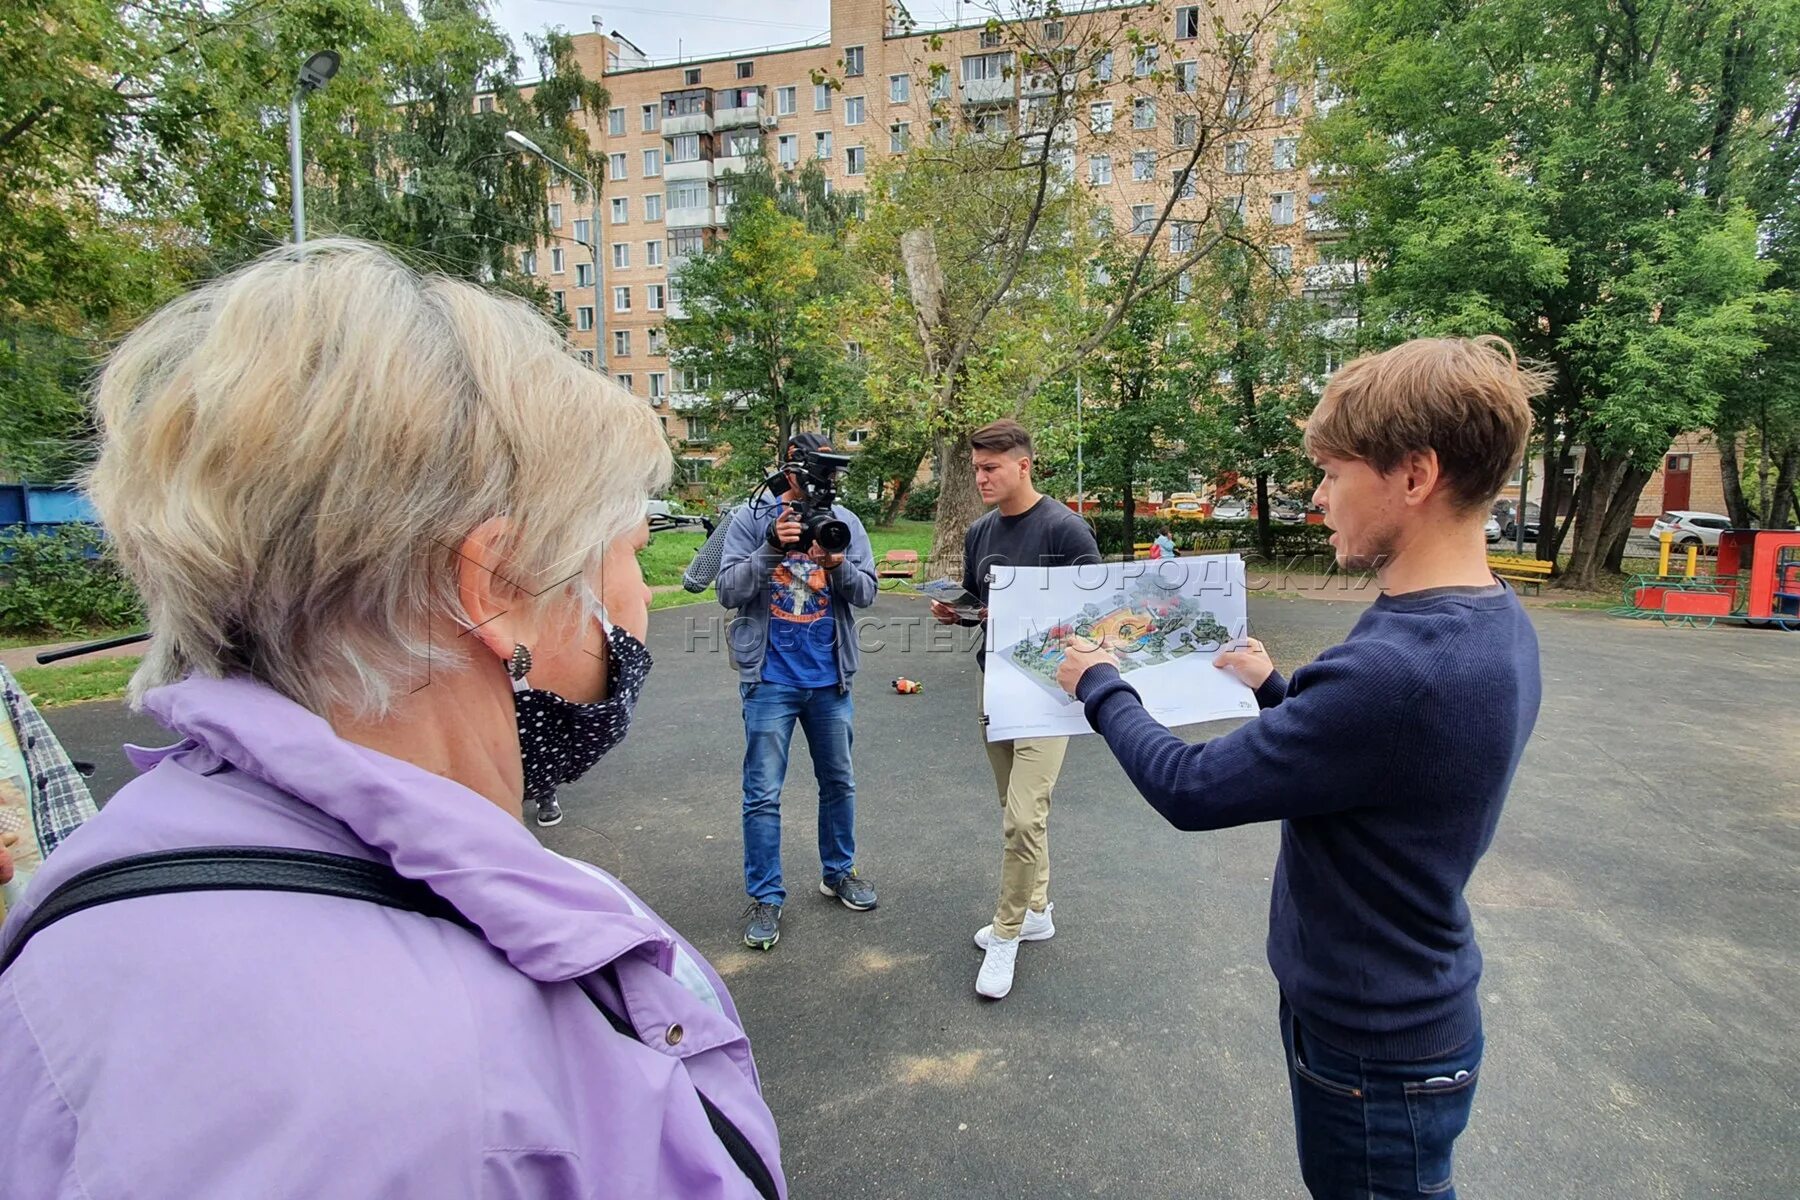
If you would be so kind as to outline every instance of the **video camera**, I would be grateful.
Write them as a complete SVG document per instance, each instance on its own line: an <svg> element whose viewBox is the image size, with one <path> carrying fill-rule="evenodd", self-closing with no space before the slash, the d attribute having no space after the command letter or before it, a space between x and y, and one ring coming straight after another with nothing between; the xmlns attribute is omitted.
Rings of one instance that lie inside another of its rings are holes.
<svg viewBox="0 0 1800 1200"><path fill-rule="evenodd" d="M835 517L832 510L837 501L837 477L851 465L851 456L820 450L810 450L783 465L783 473L798 490L798 498L790 500L802 529L797 546L803 553L816 544L829 554L843 554L849 547L852 534L847 523ZM771 491L777 490L776 480L770 480ZM779 488L786 491L785 478ZM774 540L773 528L769 537Z"/></svg>

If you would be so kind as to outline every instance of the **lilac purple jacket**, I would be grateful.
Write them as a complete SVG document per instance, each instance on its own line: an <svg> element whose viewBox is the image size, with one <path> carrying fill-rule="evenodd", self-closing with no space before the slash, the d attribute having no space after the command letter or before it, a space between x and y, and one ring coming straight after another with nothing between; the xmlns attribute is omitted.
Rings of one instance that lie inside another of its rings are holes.
<svg viewBox="0 0 1800 1200"><path fill-rule="evenodd" d="M673 930L609 875L545 850L517 820L461 785L337 737L325 721L254 681L193 679L149 693L146 709L186 740L164 751L130 750L142 773L48 859L2 936L8 937L50 889L86 867L136 852L210 844L254 844L319 850L389 861L400 873L423 881L481 928L481 937L448 922L350 899L285 893L188 893L139 898L76 913L37 936L0 981L0 1196L94 1200L307 1197L611 1197L754 1198L755 1192L707 1124L696 1086L743 1132L779 1180L779 1145L744 1032L721 979ZM617 1033L594 1007L589 990L634 1025L642 1044Z"/></svg>

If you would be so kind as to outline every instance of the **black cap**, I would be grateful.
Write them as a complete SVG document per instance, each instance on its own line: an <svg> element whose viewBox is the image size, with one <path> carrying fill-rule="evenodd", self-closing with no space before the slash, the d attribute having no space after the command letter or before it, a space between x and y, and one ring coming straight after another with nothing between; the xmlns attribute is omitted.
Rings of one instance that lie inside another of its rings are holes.
<svg viewBox="0 0 1800 1200"><path fill-rule="evenodd" d="M829 450L829 441L819 432L807 431L796 433L789 438L786 460L791 461L813 451Z"/></svg>

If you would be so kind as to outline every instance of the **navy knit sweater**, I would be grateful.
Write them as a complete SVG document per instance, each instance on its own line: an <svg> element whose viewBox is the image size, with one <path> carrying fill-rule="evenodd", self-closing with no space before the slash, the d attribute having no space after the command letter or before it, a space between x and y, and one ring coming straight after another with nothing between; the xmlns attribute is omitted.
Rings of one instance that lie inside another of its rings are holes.
<svg viewBox="0 0 1800 1200"><path fill-rule="evenodd" d="M1262 716L1211 742L1190 745L1157 723L1113 667L1092 667L1077 688L1088 717L1148 801L1180 830L1215 829L1268 820L1283 820L1280 854L1273 877L1267 956L1284 995L1306 1029L1329 1042L1363 1057L1405 1061L1435 1056L1464 1044L1480 1027L1477 988L1482 964L1462 890L1489 843L1540 703L1539 652L1534 630L1512 590L1499 583L1489 588L1442 588L1377 599L1345 640L1284 680L1276 673L1257 691Z"/></svg>

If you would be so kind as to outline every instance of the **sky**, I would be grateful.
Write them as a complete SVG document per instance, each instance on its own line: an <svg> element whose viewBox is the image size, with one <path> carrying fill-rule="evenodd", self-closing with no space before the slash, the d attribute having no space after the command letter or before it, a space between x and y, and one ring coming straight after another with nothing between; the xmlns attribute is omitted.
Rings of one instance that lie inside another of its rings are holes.
<svg viewBox="0 0 1800 1200"><path fill-rule="evenodd" d="M516 51L529 60L524 34L541 32L546 26L559 27L570 33L593 32L592 18L599 14L607 31L617 30L654 60L715 55L809 40L829 29L829 0L666 0L627 0L622 4L597 0L490 0L492 15L513 40ZM949 22L958 0L909 0L908 8L922 27Z"/></svg>

